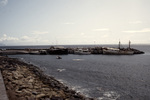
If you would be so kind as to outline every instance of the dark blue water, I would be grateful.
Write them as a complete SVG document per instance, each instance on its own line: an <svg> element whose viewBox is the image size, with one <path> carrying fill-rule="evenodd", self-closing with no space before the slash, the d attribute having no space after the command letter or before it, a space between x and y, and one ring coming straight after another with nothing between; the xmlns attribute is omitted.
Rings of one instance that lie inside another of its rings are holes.
<svg viewBox="0 0 150 100"><path fill-rule="evenodd" d="M62 55L60 60L56 59L56 55L13 55L10 57L17 57L28 62L30 62L38 66L43 70L49 75L53 76L68 86L83 94L87 96L96 98L100 100L150 100L150 47L149 45L145 45L141 46L135 45L134 48L141 50L145 52L145 54L137 55L121 55L117 56L113 55Z"/></svg>

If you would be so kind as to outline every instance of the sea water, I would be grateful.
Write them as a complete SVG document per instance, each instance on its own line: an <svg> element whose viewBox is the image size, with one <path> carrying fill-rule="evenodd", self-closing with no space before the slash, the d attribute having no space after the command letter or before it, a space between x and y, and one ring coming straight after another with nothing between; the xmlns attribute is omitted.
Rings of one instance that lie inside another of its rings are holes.
<svg viewBox="0 0 150 100"><path fill-rule="evenodd" d="M38 66L39 67L47 74L54 77L66 85L75 90L89 97L93 97L98 99L99 100L150 100L150 46L148 45L135 45L134 48L141 50L145 52L145 54L133 55L75 55L71 54L65 55L61 55L62 59L56 59L56 55L10 55L10 57L16 57L25 61L29 63L31 63Z"/></svg>

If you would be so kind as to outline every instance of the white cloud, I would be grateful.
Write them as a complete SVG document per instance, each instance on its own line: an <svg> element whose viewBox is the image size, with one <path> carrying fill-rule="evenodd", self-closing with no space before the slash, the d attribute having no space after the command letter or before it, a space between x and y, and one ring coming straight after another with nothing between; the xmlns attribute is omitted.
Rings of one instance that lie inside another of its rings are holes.
<svg viewBox="0 0 150 100"><path fill-rule="evenodd" d="M7 35L5 34L3 34L3 37L7 37Z"/></svg>
<svg viewBox="0 0 150 100"><path fill-rule="evenodd" d="M143 22L141 21L133 21L128 23L132 24L141 24Z"/></svg>
<svg viewBox="0 0 150 100"><path fill-rule="evenodd" d="M20 38L22 39L20 40L26 41L30 40L30 37L26 36L24 36Z"/></svg>
<svg viewBox="0 0 150 100"><path fill-rule="evenodd" d="M20 41L21 44L32 45L43 45L51 43L50 42L50 40L42 38L43 37L37 36L22 36L19 41Z"/></svg>
<svg viewBox="0 0 150 100"><path fill-rule="evenodd" d="M82 32L80 35L83 36L86 34Z"/></svg>
<svg viewBox="0 0 150 100"><path fill-rule="evenodd" d="M93 29L93 31L109 31L109 29L107 28L104 28L100 29Z"/></svg>
<svg viewBox="0 0 150 100"><path fill-rule="evenodd" d="M34 42L34 44L40 42L38 41L42 42L41 38L36 36L22 36L19 41L22 41L24 43L29 43L33 44Z"/></svg>
<svg viewBox="0 0 150 100"><path fill-rule="evenodd" d="M0 37L0 43L8 45L23 45L21 44L26 45L40 45L49 44L50 42L50 40L41 38L40 36L23 36L19 38L15 37L7 36L6 34L2 34L4 35Z"/></svg>
<svg viewBox="0 0 150 100"><path fill-rule="evenodd" d="M103 35L102 34L101 38L108 38L110 36L107 34Z"/></svg>
<svg viewBox="0 0 150 100"><path fill-rule="evenodd" d="M130 33L143 33L150 32L150 28L146 28L139 30L135 30L123 31L121 32Z"/></svg>
<svg viewBox="0 0 150 100"><path fill-rule="evenodd" d="M7 5L8 1L9 0L0 0L0 6L4 6Z"/></svg>
<svg viewBox="0 0 150 100"><path fill-rule="evenodd" d="M67 22L63 24L69 25L72 25L76 23L71 22Z"/></svg>
<svg viewBox="0 0 150 100"><path fill-rule="evenodd" d="M20 40L18 38L14 37L7 36L6 34L2 34L4 35L0 38L0 42L11 41L15 41Z"/></svg>
<svg viewBox="0 0 150 100"><path fill-rule="evenodd" d="M32 34L41 35L49 33L48 31L32 31Z"/></svg>

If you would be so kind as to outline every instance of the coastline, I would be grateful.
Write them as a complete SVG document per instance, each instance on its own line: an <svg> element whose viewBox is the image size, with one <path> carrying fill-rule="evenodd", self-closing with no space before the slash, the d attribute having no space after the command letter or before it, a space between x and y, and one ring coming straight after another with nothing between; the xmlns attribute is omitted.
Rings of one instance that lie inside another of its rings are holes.
<svg viewBox="0 0 150 100"><path fill-rule="evenodd" d="M93 98L89 98L71 89L70 89L66 86L60 82L55 79L54 77L48 76L42 72L39 68L31 64L28 64L19 60L16 58L10 58L2 56L0 56L0 70L1 70L5 85L7 94L9 99L10 100L94 100Z"/></svg>

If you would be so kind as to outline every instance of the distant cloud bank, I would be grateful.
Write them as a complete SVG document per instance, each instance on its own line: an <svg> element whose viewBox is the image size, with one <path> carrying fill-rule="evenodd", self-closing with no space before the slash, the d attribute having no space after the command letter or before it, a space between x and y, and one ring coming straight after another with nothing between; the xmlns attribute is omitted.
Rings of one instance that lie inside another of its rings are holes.
<svg viewBox="0 0 150 100"><path fill-rule="evenodd" d="M141 21L131 21L133 22L129 22L129 24L140 24L144 22Z"/></svg>
<svg viewBox="0 0 150 100"><path fill-rule="evenodd" d="M109 29L107 28L103 28L99 29L93 29L93 31L109 31Z"/></svg>
<svg viewBox="0 0 150 100"><path fill-rule="evenodd" d="M32 31L32 34L40 35L50 33L47 31Z"/></svg>
<svg viewBox="0 0 150 100"><path fill-rule="evenodd" d="M135 30L123 31L121 32L130 33L141 33L150 32L150 28L146 28L139 30Z"/></svg>
<svg viewBox="0 0 150 100"><path fill-rule="evenodd" d="M39 35L43 34L47 34L47 32L36 32L31 36L27 36L25 35L18 38L18 37L9 36L5 34L3 34L0 38L0 45L4 44L3 45L5 44L6 45L19 45L24 44L28 45L39 44L49 44L50 41L47 39L40 38L42 37ZM38 35L35 35L36 34Z"/></svg>
<svg viewBox="0 0 150 100"><path fill-rule="evenodd" d="M76 23L71 22L67 22L63 24L69 25L72 25Z"/></svg>
<svg viewBox="0 0 150 100"><path fill-rule="evenodd" d="M2 34L4 35L0 38L0 42L11 41L15 41L20 40L18 38L14 37L7 36L6 34Z"/></svg>

